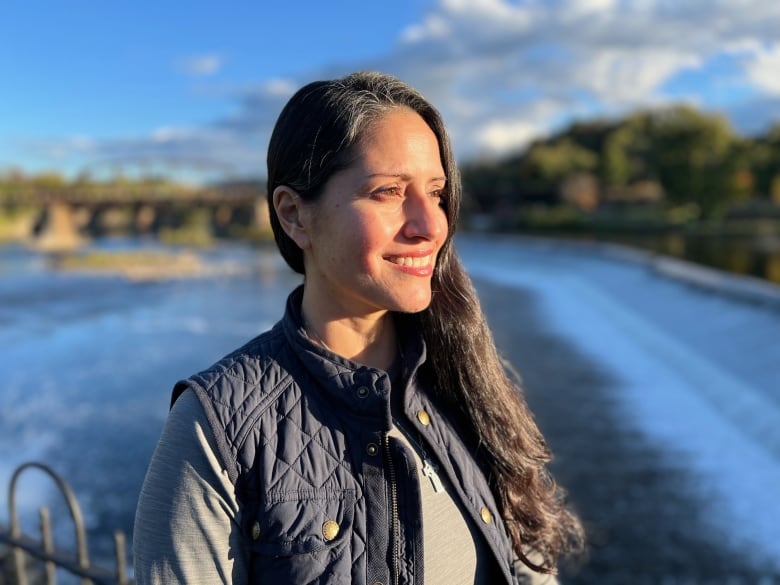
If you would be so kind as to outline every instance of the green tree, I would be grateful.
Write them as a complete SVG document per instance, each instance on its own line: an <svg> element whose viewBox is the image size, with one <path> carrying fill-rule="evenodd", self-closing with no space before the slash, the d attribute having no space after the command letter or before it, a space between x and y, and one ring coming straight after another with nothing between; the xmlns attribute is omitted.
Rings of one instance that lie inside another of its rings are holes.
<svg viewBox="0 0 780 585"><path fill-rule="evenodd" d="M541 144L533 146L527 154L526 163L534 175L548 182L556 183L576 173L593 171L598 167L599 158L596 153L578 144L568 137L564 137L551 144Z"/></svg>
<svg viewBox="0 0 780 585"><path fill-rule="evenodd" d="M780 203L780 123L777 123L764 135L751 142L750 163L755 178L755 191L759 196L769 198Z"/></svg>
<svg viewBox="0 0 780 585"><path fill-rule="evenodd" d="M51 194L62 193L67 188L67 181L63 176L55 172L45 172L32 177L31 182L35 190L41 193Z"/></svg>
<svg viewBox="0 0 780 585"><path fill-rule="evenodd" d="M623 188L637 181L657 178L652 167L652 143L648 131L649 115L645 113L636 113L617 124L607 136L601 154L601 179L605 186L613 188Z"/></svg>
<svg viewBox="0 0 780 585"><path fill-rule="evenodd" d="M683 204L690 202L697 203L705 216L714 216L723 212L727 203L739 196L739 183L738 178L741 158L734 150L735 138L727 121L720 116L702 113L689 106L678 106L651 113L649 131L652 144L652 167L665 189L671 203Z"/></svg>

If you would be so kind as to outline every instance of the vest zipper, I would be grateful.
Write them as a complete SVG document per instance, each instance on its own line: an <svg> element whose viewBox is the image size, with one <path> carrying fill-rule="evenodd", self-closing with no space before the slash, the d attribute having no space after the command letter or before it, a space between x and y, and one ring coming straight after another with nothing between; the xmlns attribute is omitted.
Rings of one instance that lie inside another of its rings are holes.
<svg viewBox="0 0 780 585"><path fill-rule="evenodd" d="M391 527L392 549L392 557L393 585L398 585L399 581L399 545L400 537L399 522L398 499L397 484L396 473L391 454L389 440L389 436L385 434L384 439L385 457L389 475L391 496Z"/></svg>

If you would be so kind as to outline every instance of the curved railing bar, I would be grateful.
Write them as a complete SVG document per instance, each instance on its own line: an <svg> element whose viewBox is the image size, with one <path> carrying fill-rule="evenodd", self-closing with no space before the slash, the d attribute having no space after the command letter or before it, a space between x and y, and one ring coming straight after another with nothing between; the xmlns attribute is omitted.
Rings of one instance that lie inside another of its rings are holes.
<svg viewBox="0 0 780 585"><path fill-rule="evenodd" d="M9 507L10 533L12 538L19 538L21 534L16 506L16 490L19 477L28 469L37 469L48 475L56 484L65 499L74 524L77 550L77 556L79 567L85 570L89 570L89 559L86 536L83 519L80 507L74 493L62 477L49 467L44 464L36 462L29 462L19 466L12 475L9 486Z"/></svg>

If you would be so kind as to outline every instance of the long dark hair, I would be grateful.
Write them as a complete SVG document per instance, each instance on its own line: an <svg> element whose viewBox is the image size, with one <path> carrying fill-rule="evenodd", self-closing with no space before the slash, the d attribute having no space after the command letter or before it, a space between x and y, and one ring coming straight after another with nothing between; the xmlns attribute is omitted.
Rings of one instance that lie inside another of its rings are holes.
<svg viewBox="0 0 780 585"><path fill-rule="evenodd" d="M439 254L432 281L433 296L429 308L414 316L420 322L430 358L426 365L435 395L464 425L479 446L489 480L519 558L532 569L547 573L554 572L558 556L581 548L583 536L579 520L566 509L562 490L557 487L546 468L552 456L516 383L507 375L469 278L456 253L452 243L461 201L461 183L445 125L438 111L413 88L394 77L385 74L360 72L335 80L313 82L300 89L286 104L274 128L268 150L268 197L272 229L282 256L295 271L304 274L303 252L283 231L273 205L273 192L280 184L292 188L306 201L316 201L329 178L354 160L356 147L371 124L394 108L407 107L422 117L436 135L447 180L443 203L449 226L448 237ZM541 555L542 562L534 563L528 556L531 550Z"/></svg>

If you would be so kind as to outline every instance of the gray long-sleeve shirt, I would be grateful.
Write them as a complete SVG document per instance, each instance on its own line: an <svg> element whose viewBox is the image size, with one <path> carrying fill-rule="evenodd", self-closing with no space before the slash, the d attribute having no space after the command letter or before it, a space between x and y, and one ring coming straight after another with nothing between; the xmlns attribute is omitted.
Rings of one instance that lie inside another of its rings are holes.
<svg viewBox="0 0 780 585"><path fill-rule="evenodd" d="M135 575L138 585L156 585L172 583L185 583L193 585L248 584L248 561L241 539L241 509L236 499L234 487L216 454L216 443L202 407L192 392L185 392L176 402L169 416L150 465L139 500L134 535ZM424 464L419 448L396 428L391 433L405 443L416 459L421 484L426 584L462 584L491 583L492 558L490 552L458 503L450 494L450 487L444 479L423 472ZM534 585L554 585L557 581L552 577L529 573Z"/></svg>

